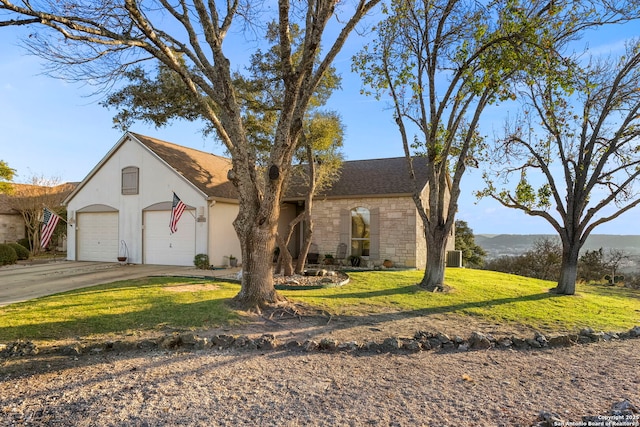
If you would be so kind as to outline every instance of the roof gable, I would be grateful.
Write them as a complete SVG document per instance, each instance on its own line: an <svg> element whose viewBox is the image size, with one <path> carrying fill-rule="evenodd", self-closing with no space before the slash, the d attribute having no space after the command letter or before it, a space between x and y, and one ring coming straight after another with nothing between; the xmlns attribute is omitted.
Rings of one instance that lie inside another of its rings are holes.
<svg viewBox="0 0 640 427"><path fill-rule="evenodd" d="M230 159L164 141L128 131L89 173L63 203L67 204L117 151L126 142L130 140L138 143L206 196L227 199L237 199L237 192L234 186L227 178L227 174L232 166Z"/></svg>
<svg viewBox="0 0 640 427"><path fill-rule="evenodd" d="M142 144L188 181L208 196L229 199L238 199L237 191L227 177L228 172L233 167L230 159L190 148L134 133L129 134Z"/></svg>

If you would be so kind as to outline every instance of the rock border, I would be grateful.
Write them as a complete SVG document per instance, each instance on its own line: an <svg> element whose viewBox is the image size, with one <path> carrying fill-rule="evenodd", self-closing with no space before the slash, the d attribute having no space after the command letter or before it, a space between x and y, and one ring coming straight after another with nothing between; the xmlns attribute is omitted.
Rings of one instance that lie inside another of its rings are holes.
<svg viewBox="0 0 640 427"><path fill-rule="evenodd" d="M282 341L272 334L264 334L255 338L244 335L229 335L223 334L203 337L191 332L175 332L161 336L155 339L146 339L139 341L110 341L89 344L80 342L69 345L40 348L31 341L20 340L7 344L0 344L0 358L9 358L45 355L76 356L142 350L180 350L187 351L211 349L220 351L229 350L241 350L319 352L331 353L335 352L366 353L408 353L426 351L473 351L495 349L531 350L547 348L564 347L598 342L640 338L640 326L636 326L625 332L596 332L590 328L585 328L574 334L546 336L538 332L531 338L514 337L516 336L496 338L489 334L474 332L466 339L458 336L451 337L441 332L417 331L412 338L398 337L390 337L383 340L360 343L356 341L342 342L329 338L323 338L319 341L309 340L302 342L294 340Z"/></svg>
<svg viewBox="0 0 640 427"><path fill-rule="evenodd" d="M273 285L276 290L306 290L323 289L339 287L346 285L350 282L350 277L346 273L344 274L348 277L344 280L339 282L327 282L323 284L317 285L311 285L307 286L303 285L290 285L286 283Z"/></svg>

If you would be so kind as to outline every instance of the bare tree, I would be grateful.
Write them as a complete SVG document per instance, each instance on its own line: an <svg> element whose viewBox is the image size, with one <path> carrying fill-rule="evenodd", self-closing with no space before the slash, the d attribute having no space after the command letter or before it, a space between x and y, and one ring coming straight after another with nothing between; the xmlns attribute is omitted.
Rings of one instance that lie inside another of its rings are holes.
<svg viewBox="0 0 640 427"><path fill-rule="evenodd" d="M2 24L23 23L45 27L53 32L34 32L28 42L30 47L58 65L71 77L99 76L110 82L134 63L154 58L179 75L208 122L231 155L233 167L229 177L238 190L240 207L234 226L240 240L244 273L241 289L234 301L247 308L260 308L283 300L273 287L272 258L284 179L288 175L302 132L304 116L317 86L355 27L380 0L359 0L344 4L329 0L302 3L278 0L276 10L271 11L264 3L235 0L224 2L191 0L137 2L132 0L98 1L90 3L74 0L23 2L0 0L0 11L4 12ZM258 167L242 118L242 104L239 99L231 64L223 45L229 35L243 33L251 22L268 22L270 13L275 17L281 82L283 89L282 109L278 114L275 136L269 148L266 172ZM291 34L292 25L299 25L303 34L303 46L299 49L293 50ZM69 65L84 65L80 73L70 74Z"/></svg>
<svg viewBox="0 0 640 427"><path fill-rule="evenodd" d="M344 130L339 117L336 113L324 112L315 112L310 119L306 121L301 146L297 155L300 165L292 171L291 184L290 188L300 196L304 197L304 210L289 223L283 236L278 236L278 246L280 250L278 266L284 266L284 275L299 274L303 272L305 261L311 245L314 227L311 213L313 208L313 201L317 194L330 187L339 177L342 160L342 154L339 150L342 145ZM303 235L303 241L294 270L292 256L289 252L288 245L295 229L295 226L304 222Z"/></svg>
<svg viewBox="0 0 640 427"><path fill-rule="evenodd" d="M467 168L477 166L484 139L478 131L481 116L487 105L514 97L509 83L514 77L524 73L532 79L562 65L559 49L587 26L613 17L593 14L590 4L559 1L518 1L470 2L459 0L393 0L386 11L386 18L377 26L377 38L354 58L354 67L360 71L365 82L379 99L391 97L393 115L398 127L411 176L415 183L413 198L423 224L427 247L426 268L420 286L430 291L443 289L447 241L450 237L458 207L461 182ZM427 190L420 189L414 166L419 162L426 164Z"/></svg>
<svg viewBox="0 0 640 427"><path fill-rule="evenodd" d="M15 210L20 213L24 221L28 239L32 254L36 255L41 252L40 241L40 231L42 222L43 210L46 207L59 214L63 209L61 206L63 201L75 187L71 184L60 184L59 178L47 178L43 176L32 176L29 180L30 184L14 184L14 190L11 200L11 207ZM64 227L64 224L58 224L57 228Z"/></svg>
<svg viewBox="0 0 640 427"><path fill-rule="evenodd" d="M491 175L487 173L487 187L482 194L492 197L504 205L544 219L554 227L562 242L562 264L560 276L555 292L570 295L575 293L579 252L588 237L597 226L613 220L640 204L640 194L636 185L640 174L640 92L637 87L640 76L640 43L635 42L628 45L627 54L616 60L592 61L581 70L577 65L560 80L552 78L523 82L527 88L520 92L524 111L520 118L507 125L506 134L497 148L497 164L502 165L493 172L504 180L514 173L518 179L513 187L497 188Z"/></svg>

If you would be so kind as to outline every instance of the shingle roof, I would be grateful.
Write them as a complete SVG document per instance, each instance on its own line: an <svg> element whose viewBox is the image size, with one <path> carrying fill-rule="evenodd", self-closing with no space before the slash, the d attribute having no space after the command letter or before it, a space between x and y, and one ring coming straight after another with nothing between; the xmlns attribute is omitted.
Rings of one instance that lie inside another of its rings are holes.
<svg viewBox="0 0 640 427"><path fill-rule="evenodd" d="M231 160L223 157L160 140L135 133L129 133L200 190L208 196L230 199L237 199L238 195L235 187L227 178L227 173L232 167Z"/></svg>
<svg viewBox="0 0 640 427"><path fill-rule="evenodd" d="M409 176L407 162L405 157L349 161L343 162L339 179L328 189L318 195L318 197L386 196L391 195L411 195L413 190L413 183ZM209 196L233 199L238 197L236 189L227 178L227 173L232 167L230 159L138 134L130 133L137 139L188 180ZM426 185L425 163L416 158L413 163L418 179L419 189ZM304 197L304 186L291 185L286 192L285 199L294 199Z"/></svg>
<svg viewBox="0 0 640 427"><path fill-rule="evenodd" d="M64 183L53 187L49 187L26 184L12 184L13 190L13 194L0 194L0 214L16 214L20 213L12 208L13 203L11 199L23 195L32 196L38 194L38 188L46 189L48 194L60 194L60 199L63 199L69 195L76 187L80 183L74 182L69 183Z"/></svg>
<svg viewBox="0 0 640 427"><path fill-rule="evenodd" d="M349 161L343 162L339 179L328 189L320 193L316 197L329 197L342 198L358 196L375 196L408 195L412 194L414 185L409 176L407 161L405 157ZM426 164L418 158L413 161L415 171L418 178L418 186L421 190L426 184ZM287 190L285 198L289 200L304 197L305 186L294 185Z"/></svg>
<svg viewBox="0 0 640 427"><path fill-rule="evenodd" d="M236 189L226 176L232 165L231 159L135 133L129 132L129 136L134 138L209 197L213 197L237 200L238 194ZM409 176L407 162L404 157L349 161L343 162L339 179L328 189L321 193L316 197L333 197L338 198L372 196L411 195L413 191L413 183ZM298 200L304 197L305 186L293 182L285 192L284 200ZM418 186L421 190L426 184L426 164L417 157L414 161L415 172L418 177Z"/></svg>
<svg viewBox="0 0 640 427"><path fill-rule="evenodd" d="M14 210L11 206L10 200L12 196L7 194L0 194L0 214L18 214L18 212Z"/></svg>
<svg viewBox="0 0 640 427"><path fill-rule="evenodd" d="M386 195L399 194L412 194L414 183L410 178L408 164L405 157L350 161L343 162L339 180L321 195L334 197L347 196ZM426 183L426 174L422 166L425 162L414 161L415 172L418 176L418 187L423 188Z"/></svg>

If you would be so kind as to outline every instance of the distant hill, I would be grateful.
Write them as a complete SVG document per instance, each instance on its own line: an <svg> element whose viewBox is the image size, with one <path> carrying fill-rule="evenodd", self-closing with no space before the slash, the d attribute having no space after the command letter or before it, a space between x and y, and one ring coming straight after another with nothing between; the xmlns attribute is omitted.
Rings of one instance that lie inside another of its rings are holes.
<svg viewBox="0 0 640 427"><path fill-rule="evenodd" d="M489 259L505 255L518 255L532 249L535 241L544 238L559 239L558 235L533 234L527 235L505 234L493 235L486 235L480 234L475 236L475 242L485 250ZM622 250L633 256L640 256L640 235L616 235L594 234L589 237L581 250L595 250L602 248L606 251L610 249L617 249Z"/></svg>

